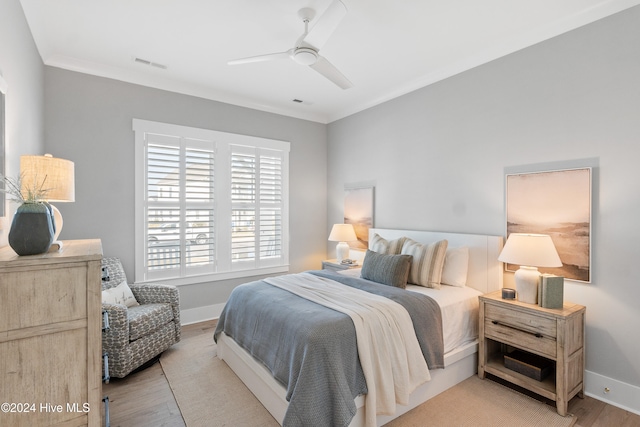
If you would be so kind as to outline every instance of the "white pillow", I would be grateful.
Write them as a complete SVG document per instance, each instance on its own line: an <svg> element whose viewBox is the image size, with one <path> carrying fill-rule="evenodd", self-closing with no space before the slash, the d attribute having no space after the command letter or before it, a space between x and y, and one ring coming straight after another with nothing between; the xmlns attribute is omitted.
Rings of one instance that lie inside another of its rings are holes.
<svg viewBox="0 0 640 427"><path fill-rule="evenodd" d="M139 305L133 294L126 281L124 281L117 286L103 291L102 292L102 302L110 304L119 304L124 305L127 307L133 307Z"/></svg>
<svg viewBox="0 0 640 427"><path fill-rule="evenodd" d="M458 248L452 248L447 250L444 263L441 281L442 284L459 287L465 287L466 285L468 271L469 253L469 247L460 247Z"/></svg>

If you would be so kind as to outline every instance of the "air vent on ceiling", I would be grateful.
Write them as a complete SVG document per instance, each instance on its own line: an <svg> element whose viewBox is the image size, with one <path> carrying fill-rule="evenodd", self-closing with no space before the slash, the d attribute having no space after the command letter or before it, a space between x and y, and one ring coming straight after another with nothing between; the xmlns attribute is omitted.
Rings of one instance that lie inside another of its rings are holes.
<svg viewBox="0 0 640 427"><path fill-rule="evenodd" d="M311 105L314 103L306 101L299 99L295 98L297 99L293 99L292 102L304 105Z"/></svg>
<svg viewBox="0 0 640 427"><path fill-rule="evenodd" d="M167 69L167 66L162 64L157 63L147 60L141 58L135 57L134 60L136 62L146 65L158 68L165 70Z"/></svg>

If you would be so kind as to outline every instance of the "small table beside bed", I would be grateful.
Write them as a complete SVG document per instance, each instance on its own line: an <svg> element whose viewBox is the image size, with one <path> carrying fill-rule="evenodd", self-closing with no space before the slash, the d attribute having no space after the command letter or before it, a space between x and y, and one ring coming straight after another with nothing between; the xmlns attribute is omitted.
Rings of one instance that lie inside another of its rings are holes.
<svg viewBox="0 0 640 427"><path fill-rule="evenodd" d="M362 268L339 271L313 271L250 282L235 288L220 317L214 336L218 345L218 355L238 376L279 423L286 426L309 425L379 426L385 424L476 373L478 344L478 296L502 288L502 264L497 259L503 244L503 237L493 236L406 230L370 229L369 246ZM372 310L377 314L364 314L358 310Z"/></svg>

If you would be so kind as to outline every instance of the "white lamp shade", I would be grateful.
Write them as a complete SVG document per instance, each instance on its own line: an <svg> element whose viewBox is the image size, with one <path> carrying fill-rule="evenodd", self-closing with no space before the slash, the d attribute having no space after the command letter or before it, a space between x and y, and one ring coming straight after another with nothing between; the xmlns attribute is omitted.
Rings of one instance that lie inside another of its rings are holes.
<svg viewBox="0 0 640 427"><path fill-rule="evenodd" d="M75 202L75 182L74 163L68 160L56 158L49 154L42 156L35 156L29 155L21 156L20 161L21 190L25 195L29 189L42 189L47 191L42 198L49 202ZM57 241L63 226L63 220L60 212L55 206L51 205L54 213L55 230L54 241Z"/></svg>
<svg viewBox="0 0 640 427"><path fill-rule="evenodd" d="M338 262L340 262L345 259L349 257L349 247L346 241L353 241L357 240L357 238L353 225L349 224L334 224L331 231L328 241L335 241L339 242L336 246L336 258Z"/></svg>
<svg viewBox="0 0 640 427"><path fill-rule="evenodd" d="M525 303L536 304L537 300L537 285L540 274L536 267L561 267L562 263L557 252L550 236L541 234L511 233L508 238L506 243L497 260L504 262L519 265L520 269L515 272L514 279L516 286L518 300Z"/></svg>
<svg viewBox="0 0 640 427"><path fill-rule="evenodd" d="M75 189L74 166L73 162L65 159L55 158L49 154L42 156L34 156L28 155L20 157L20 172L23 190L29 188L42 188L47 190L44 199L51 202L75 202Z"/></svg>
<svg viewBox="0 0 640 427"><path fill-rule="evenodd" d="M497 260L504 262L521 266L544 267L560 267L563 265L550 236L542 234L511 233Z"/></svg>
<svg viewBox="0 0 640 427"><path fill-rule="evenodd" d="M357 239L354 228L352 224L334 224L331 231L330 235L328 239L330 241L345 242L358 240Z"/></svg>

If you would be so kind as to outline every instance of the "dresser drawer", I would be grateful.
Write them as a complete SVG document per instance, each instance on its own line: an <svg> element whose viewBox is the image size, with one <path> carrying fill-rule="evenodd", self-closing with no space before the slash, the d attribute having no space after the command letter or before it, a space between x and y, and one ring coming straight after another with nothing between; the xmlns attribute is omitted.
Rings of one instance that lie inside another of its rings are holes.
<svg viewBox="0 0 640 427"><path fill-rule="evenodd" d="M557 347L556 338L557 334L556 327L556 320L548 318L518 311L510 310L503 307L490 304L486 304L484 324L486 337L530 351L551 358L555 358Z"/></svg>
<svg viewBox="0 0 640 427"><path fill-rule="evenodd" d="M87 285L81 280L87 278L87 270L84 265L62 264L64 266L51 265L40 269L8 268L0 270L0 327L0 331L8 331L34 327L38 327L87 318L87 305L81 302L87 300Z"/></svg>

